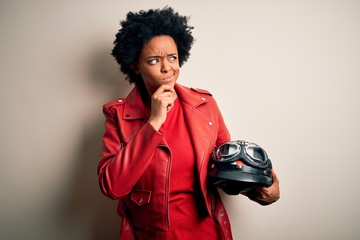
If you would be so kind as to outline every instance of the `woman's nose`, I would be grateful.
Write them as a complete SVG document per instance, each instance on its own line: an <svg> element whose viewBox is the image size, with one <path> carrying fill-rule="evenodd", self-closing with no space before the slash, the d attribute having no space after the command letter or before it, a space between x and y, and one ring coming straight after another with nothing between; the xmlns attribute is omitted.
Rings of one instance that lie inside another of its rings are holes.
<svg viewBox="0 0 360 240"><path fill-rule="evenodd" d="M171 67L171 64L165 59L162 61L161 72L165 72L165 73L169 71L170 71Z"/></svg>

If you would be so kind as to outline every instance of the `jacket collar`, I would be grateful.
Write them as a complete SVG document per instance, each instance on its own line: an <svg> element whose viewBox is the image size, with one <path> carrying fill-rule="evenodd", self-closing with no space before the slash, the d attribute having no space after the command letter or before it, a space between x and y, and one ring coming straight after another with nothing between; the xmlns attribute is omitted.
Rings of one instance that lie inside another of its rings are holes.
<svg viewBox="0 0 360 240"><path fill-rule="evenodd" d="M179 84L175 84L175 90L178 94L182 102L186 104L192 106L190 107L195 108L205 102L204 101L204 100L200 98L198 94L194 94L194 91L190 88L183 86Z"/></svg>
<svg viewBox="0 0 360 240"><path fill-rule="evenodd" d="M140 119L144 118L148 116L148 111L143 102L140 93L139 89L136 87L134 87L126 98L126 100L124 104L123 119L133 120L134 119Z"/></svg>
<svg viewBox="0 0 360 240"><path fill-rule="evenodd" d="M141 119L149 117L149 111L146 107L141 97L139 89L136 87L134 87L129 94L126 99L124 106L123 119L133 120L134 119ZM202 100L198 95L193 94L193 89L183 86L179 84L175 84L175 90L182 102L190 106L190 107L195 108L200 105L206 101Z"/></svg>

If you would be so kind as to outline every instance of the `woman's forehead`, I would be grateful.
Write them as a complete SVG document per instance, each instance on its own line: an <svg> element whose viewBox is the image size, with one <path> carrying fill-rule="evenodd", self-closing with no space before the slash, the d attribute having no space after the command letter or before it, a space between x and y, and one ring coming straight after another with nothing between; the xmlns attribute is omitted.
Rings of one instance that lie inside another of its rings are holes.
<svg viewBox="0 0 360 240"><path fill-rule="evenodd" d="M160 56L173 54L177 54L177 47L175 41L169 36L165 35L163 36L159 36L153 37L150 41L145 44L142 50L142 54L146 55L158 55Z"/></svg>

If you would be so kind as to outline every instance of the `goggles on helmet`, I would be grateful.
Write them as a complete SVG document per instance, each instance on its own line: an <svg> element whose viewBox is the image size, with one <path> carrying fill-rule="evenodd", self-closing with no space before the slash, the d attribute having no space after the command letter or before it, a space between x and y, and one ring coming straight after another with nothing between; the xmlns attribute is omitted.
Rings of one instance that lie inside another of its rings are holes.
<svg viewBox="0 0 360 240"><path fill-rule="evenodd" d="M226 164L231 163L236 164L236 160L242 160L246 164L253 167L262 169L265 168L271 168L271 163L266 152L260 147L254 143L249 142L245 141L236 140L227 142L226 142L217 147L214 151L212 157L213 161L218 164Z"/></svg>
<svg viewBox="0 0 360 240"><path fill-rule="evenodd" d="M237 194L251 190L255 186L268 186L272 185L272 180L271 171L272 165L265 150L258 146L257 144L245 141L237 140L224 143L214 149L211 159L213 164L210 170L209 175L214 185L215 185L223 189L227 194Z"/></svg>

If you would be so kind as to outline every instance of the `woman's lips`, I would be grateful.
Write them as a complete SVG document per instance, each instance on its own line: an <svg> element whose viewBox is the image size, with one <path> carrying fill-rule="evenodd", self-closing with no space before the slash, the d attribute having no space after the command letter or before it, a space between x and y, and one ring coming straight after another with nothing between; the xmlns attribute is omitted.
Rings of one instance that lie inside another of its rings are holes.
<svg viewBox="0 0 360 240"><path fill-rule="evenodd" d="M174 77L175 74L172 74L172 75L165 77L161 80L165 81L172 81Z"/></svg>

